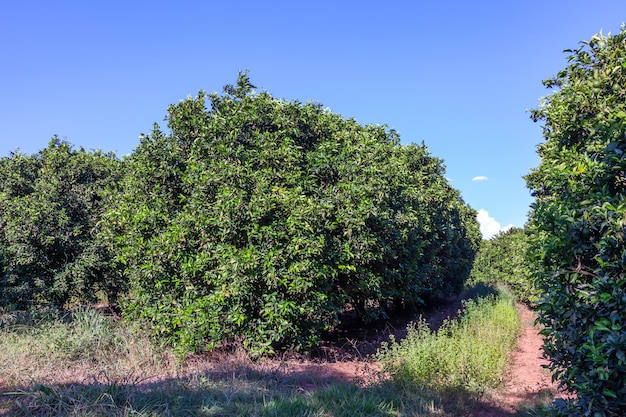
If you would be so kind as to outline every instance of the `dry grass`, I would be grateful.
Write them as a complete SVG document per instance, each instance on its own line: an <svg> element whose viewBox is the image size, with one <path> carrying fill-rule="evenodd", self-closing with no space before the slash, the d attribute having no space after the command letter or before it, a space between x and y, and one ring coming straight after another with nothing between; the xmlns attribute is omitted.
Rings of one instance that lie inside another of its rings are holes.
<svg viewBox="0 0 626 417"><path fill-rule="evenodd" d="M94 382L107 383L111 382L124 383L137 382L176 374L175 362L169 353L153 345L148 339L137 332L123 326L118 326L114 318L100 313L94 309L79 309L71 315L59 317L49 315L42 317L24 316L5 314L2 319L2 328L0 332L0 374L3 384L9 386L28 386L35 381L42 384L53 383L60 384Z"/></svg>

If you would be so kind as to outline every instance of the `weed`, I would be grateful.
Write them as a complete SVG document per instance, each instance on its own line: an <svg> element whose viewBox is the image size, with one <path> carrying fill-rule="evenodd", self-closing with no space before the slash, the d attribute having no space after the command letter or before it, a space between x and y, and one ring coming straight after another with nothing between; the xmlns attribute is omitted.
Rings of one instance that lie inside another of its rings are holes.
<svg viewBox="0 0 626 417"><path fill-rule="evenodd" d="M418 385L438 392L457 393L473 396L480 396L486 388L494 388L500 385L506 369L508 359L514 347L521 328L521 324L514 299L505 293L499 296L489 295L465 302L464 312L457 320L445 322L436 332L431 331L424 319L409 326L407 337L399 343L386 344L378 355L385 371L391 374L395 382L401 385Z"/></svg>

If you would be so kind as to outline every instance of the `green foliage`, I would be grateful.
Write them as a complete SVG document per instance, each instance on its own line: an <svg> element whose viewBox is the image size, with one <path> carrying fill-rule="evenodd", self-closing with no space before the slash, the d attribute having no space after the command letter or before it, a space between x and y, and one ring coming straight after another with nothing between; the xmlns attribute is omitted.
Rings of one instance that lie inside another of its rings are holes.
<svg viewBox="0 0 626 417"><path fill-rule="evenodd" d="M120 163L110 154L73 150L69 144L54 137L47 148L31 156L14 153L0 161L0 305L6 308L24 308L30 305L50 303L60 307L69 302L94 301L99 290L113 298L118 291L119 282L111 278L110 264L111 258L103 243L96 238L98 223L105 208L105 195L121 176Z"/></svg>
<svg viewBox="0 0 626 417"><path fill-rule="evenodd" d="M168 107L168 133L155 126L130 157L122 194L106 218L110 236L117 236L118 260L123 263L132 289L123 306L128 317L147 321L154 334L185 352L208 348L235 338L243 339L250 351L267 352L278 346L312 347L322 331L338 324L339 314L350 306L366 319L385 314L392 305L419 306L425 294L449 292L463 287L480 237L474 213L445 179L442 161L429 155L424 145L400 146L398 135L382 126L364 126L323 109L320 105L277 100L265 92L257 93L244 72L235 86L226 86L223 95L203 93Z"/></svg>
<svg viewBox="0 0 626 417"><path fill-rule="evenodd" d="M527 255L529 249L528 236L524 229L513 228L505 232L500 233L491 239L482 242L474 263L471 273L471 282L476 283L481 282L489 284L503 283L509 287L520 301L530 304L538 300L538 290L535 286L532 273L533 267Z"/></svg>
<svg viewBox="0 0 626 417"><path fill-rule="evenodd" d="M537 198L531 211L532 250L541 267L537 278L543 297L539 302L539 320L544 325L545 351L550 358L550 367L563 386L577 396L575 401L556 404L556 408L567 415L622 416L626 414L626 275L625 237L626 213L625 189L626 175L626 28L616 36L597 35L576 50L569 50L569 65L554 78L544 82L553 92L533 114L533 119L543 121L546 141L537 148L542 163L527 176L527 184Z"/></svg>
<svg viewBox="0 0 626 417"><path fill-rule="evenodd" d="M509 356L515 347L517 338L521 330L521 323L515 304L515 298L505 292L498 296L491 295L469 300L464 305L464 311L458 320L445 322L439 330L435 332L430 329L424 320L410 326L406 338L399 342L383 347L378 356L385 370L391 374L396 383L412 386L423 387L439 392L462 392L479 395L487 388L494 388L500 386L507 368Z"/></svg>

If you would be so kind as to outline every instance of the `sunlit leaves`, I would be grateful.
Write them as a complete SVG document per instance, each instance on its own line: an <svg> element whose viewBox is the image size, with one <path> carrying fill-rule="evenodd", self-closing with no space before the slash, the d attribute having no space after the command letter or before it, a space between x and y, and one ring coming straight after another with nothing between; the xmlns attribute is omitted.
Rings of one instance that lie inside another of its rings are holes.
<svg viewBox="0 0 626 417"><path fill-rule="evenodd" d="M47 148L33 155L13 154L0 160L0 276L1 302L4 307L17 308L50 303L60 306L70 303L93 301L106 295L111 302L123 288L123 283L113 277L114 272L106 242L97 238L102 215L106 207L107 195L114 188L122 174L121 163L113 155L74 149L67 143L55 137L50 142Z"/></svg>
<svg viewBox="0 0 626 417"><path fill-rule="evenodd" d="M543 107L534 111L532 117L543 122L546 141L537 148L542 162L525 178L536 199L532 207L530 226L534 236L531 242L532 253L542 266L537 281L544 295L538 304L545 342L544 350L550 357L550 367L565 388L577 394L576 402L557 404L557 409L568 415L622 416L626 411L626 367L623 350L626 303L626 288L624 277L626 266L626 203L625 182L626 161L623 156L626 145L626 29L616 36L597 35L576 50L569 50L569 66L546 84L559 89L547 99Z"/></svg>
<svg viewBox="0 0 626 417"><path fill-rule="evenodd" d="M418 306L426 294L446 294L461 287L468 274L480 235L474 213L445 179L442 161L431 156L423 145L400 146L397 133L382 126L364 126L323 109L320 105L278 100L266 93L256 93L244 72L235 86L227 86L223 94L199 95L169 107L167 119L170 133L165 134L156 126L128 160L129 174L124 183L124 191L107 217L112 235L117 236L119 259L125 265L132 289L124 305L128 316L151 323L155 333L184 352L198 350L239 338L251 351L266 352L278 347L310 348L323 332L337 325L341 312L352 308L365 320L386 314L394 306Z"/></svg>
<svg viewBox="0 0 626 417"><path fill-rule="evenodd" d="M496 236L489 240L483 241L474 263L470 278L475 282L484 282L489 284L498 283L505 283L513 292L520 301L530 304L537 300L538 291L534 284L532 274L532 264L526 256L529 249L528 236L524 229L513 228Z"/></svg>

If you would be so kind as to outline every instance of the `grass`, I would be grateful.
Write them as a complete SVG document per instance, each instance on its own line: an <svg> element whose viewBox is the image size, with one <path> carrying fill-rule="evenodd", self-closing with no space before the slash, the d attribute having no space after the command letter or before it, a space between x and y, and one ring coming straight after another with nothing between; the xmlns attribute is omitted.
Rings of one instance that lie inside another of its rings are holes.
<svg viewBox="0 0 626 417"><path fill-rule="evenodd" d="M408 392L399 397L397 391L380 387L364 388L351 384L333 384L319 390L304 393L288 387L281 387L272 382L259 380L214 381L206 379L192 381L186 380L168 381L145 387L122 387L88 384L75 384L54 387L37 385L22 393L13 394L14 405L11 411L12 415L35 416L175 416L183 415L196 416L357 416L428 416L443 415L433 401L427 403L422 396Z"/></svg>
<svg viewBox="0 0 626 417"><path fill-rule="evenodd" d="M92 308L80 308L69 314L60 316L50 313L42 316L7 314L0 317L0 375L5 385L14 386L27 385L34 382L70 382L96 378L99 382L118 381L139 381L149 375L173 373L173 361L168 353L155 347L147 338L127 327L118 324L112 317L108 317Z"/></svg>
<svg viewBox="0 0 626 417"><path fill-rule="evenodd" d="M399 343L394 343L383 348L378 356L385 370L391 374L396 382L402 384L415 385L438 392L457 393L479 397L486 389L499 387L506 372L509 357L516 345L516 341L521 329L521 324L514 298L506 292L502 292L499 296L489 295L466 301L462 315L456 320L446 322L435 332L430 329L425 321L421 320L409 327L407 337Z"/></svg>
<svg viewBox="0 0 626 417"><path fill-rule="evenodd" d="M313 375L282 372L283 364L273 361L254 362L241 352L214 359L209 366L201 360L181 364L166 350L152 344L141 332L89 308L80 309L65 317L48 316L42 317L7 315L0 317L0 414L20 416L353 416L459 416L459 407L467 407L486 386L496 386L501 380L506 360L517 334L513 301L505 296L488 296L465 303L465 311L457 321L448 322L437 332L426 331L423 321L412 327L406 340L390 345L378 356L386 372L369 374L369 379L356 383L333 383ZM448 395L451 389L470 401L461 406ZM494 343L501 334L504 341ZM430 369L423 375L422 368Z"/></svg>

